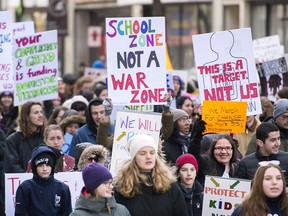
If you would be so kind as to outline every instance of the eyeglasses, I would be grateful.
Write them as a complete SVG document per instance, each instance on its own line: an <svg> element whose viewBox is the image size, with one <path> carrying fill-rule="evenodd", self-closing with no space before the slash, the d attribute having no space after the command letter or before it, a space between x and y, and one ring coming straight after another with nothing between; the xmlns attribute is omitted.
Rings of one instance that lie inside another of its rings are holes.
<svg viewBox="0 0 288 216"><path fill-rule="evenodd" d="M188 118L181 118L180 117L179 122L183 124L189 123L190 125L192 122L192 120Z"/></svg>
<svg viewBox="0 0 288 216"><path fill-rule="evenodd" d="M232 150L232 147L231 146L227 146L225 147L215 147L214 150L220 152L224 150L227 152Z"/></svg>
<svg viewBox="0 0 288 216"><path fill-rule="evenodd" d="M112 186L113 186L113 179L111 179L102 183L103 184L107 187Z"/></svg>
<svg viewBox="0 0 288 216"><path fill-rule="evenodd" d="M263 166L274 165L279 166L280 165L280 161L276 160L273 160L269 161L262 161L258 163L259 166Z"/></svg>
<svg viewBox="0 0 288 216"><path fill-rule="evenodd" d="M282 119L287 121L288 119L288 115L282 115L281 117Z"/></svg>
<svg viewBox="0 0 288 216"><path fill-rule="evenodd" d="M89 157L87 160L90 162L95 161L93 162L98 162L98 158L96 157Z"/></svg>

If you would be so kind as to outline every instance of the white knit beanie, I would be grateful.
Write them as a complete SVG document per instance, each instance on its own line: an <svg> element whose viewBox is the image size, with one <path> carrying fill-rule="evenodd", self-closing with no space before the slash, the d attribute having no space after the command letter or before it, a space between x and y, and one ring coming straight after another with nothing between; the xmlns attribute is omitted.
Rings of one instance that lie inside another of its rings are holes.
<svg viewBox="0 0 288 216"><path fill-rule="evenodd" d="M145 134L138 134L140 135L136 135L129 141L128 145L130 153L131 158L132 160L141 148L149 146L153 148L155 148L154 149L157 155L157 151L158 149L157 144L156 144L154 139L149 135Z"/></svg>

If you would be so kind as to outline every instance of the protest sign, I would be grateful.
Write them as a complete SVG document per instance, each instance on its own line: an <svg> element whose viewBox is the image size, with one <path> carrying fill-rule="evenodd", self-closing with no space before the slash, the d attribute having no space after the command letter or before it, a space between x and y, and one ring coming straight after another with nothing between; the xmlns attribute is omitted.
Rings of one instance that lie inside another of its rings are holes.
<svg viewBox="0 0 288 216"><path fill-rule="evenodd" d="M14 89L13 76L13 71L12 50L12 15L10 12L6 11L2 11L1 13L0 11L0 92L5 91L11 91Z"/></svg>
<svg viewBox="0 0 288 216"><path fill-rule="evenodd" d="M240 29L196 35L192 36L194 49L200 95L201 100L238 101L245 101L248 103L247 110L247 115L254 115L262 113L260 98L258 87L259 80L255 65L252 49L252 43L251 28L243 28L245 29Z"/></svg>
<svg viewBox="0 0 288 216"><path fill-rule="evenodd" d="M238 205L242 203L244 197L250 193L251 181L247 180L230 178L225 178L214 176L210 176L206 175L205 178L204 194L203 203L202 216L204 216L231 215L234 210Z"/></svg>
<svg viewBox="0 0 288 216"><path fill-rule="evenodd" d="M14 56L13 60L15 73L14 78L16 84L14 94L14 106L23 105L27 101L43 101L58 98L58 55L57 32L58 31L54 30L45 32L37 33L27 36L13 38L13 54Z"/></svg>
<svg viewBox="0 0 288 216"><path fill-rule="evenodd" d="M12 23L12 36L14 37L18 37L28 35L36 33L35 32L34 22L32 21L28 21L26 22L20 22Z"/></svg>
<svg viewBox="0 0 288 216"><path fill-rule="evenodd" d="M30 179L34 176L33 175L32 173L8 173L10 174L5 174L5 203L6 215L14 215L15 209L15 201L16 193L17 189L22 182L26 180ZM71 196L72 209L76 208L75 207L75 203L79 196L81 192L81 190L84 186L84 183L82 179L82 173L80 172L60 172L54 174L55 179L59 179L58 180L63 182L67 185L68 185L70 190Z"/></svg>
<svg viewBox="0 0 288 216"><path fill-rule="evenodd" d="M88 75L95 79L105 77L107 76L107 69L94 68L86 67L85 66L84 73L86 75Z"/></svg>
<svg viewBox="0 0 288 216"><path fill-rule="evenodd" d="M131 18L106 18L107 60L108 95L112 100L114 105L135 105L164 104L164 95L166 92L166 69L165 46L165 21L164 17L144 17L138 18L135 17Z"/></svg>
<svg viewBox="0 0 288 216"><path fill-rule="evenodd" d="M161 114L159 113L140 112L126 111L118 111L117 113L115 129L111 162L111 166L110 171L114 177L115 176L119 167L122 163L130 158L127 144L132 137L138 134L148 134L152 136L157 144L158 144L161 125Z"/></svg>
<svg viewBox="0 0 288 216"><path fill-rule="evenodd" d="M244 133L246 126L246 120L247 102L241 102L221 101L203 101L202 115L202 119L207 123L205 129L206 127L205 133Z"/></svg>

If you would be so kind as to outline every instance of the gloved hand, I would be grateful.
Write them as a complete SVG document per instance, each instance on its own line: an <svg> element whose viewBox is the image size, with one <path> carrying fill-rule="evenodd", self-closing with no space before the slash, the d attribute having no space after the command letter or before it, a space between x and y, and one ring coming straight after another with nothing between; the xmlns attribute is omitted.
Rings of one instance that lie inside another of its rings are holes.
<svg viewBox="0 0 288 216"><path fill-rule="evenodd" d="M113 106L112 102L110 98L105 98L107 99L104 99L103 103L102 103L104 107L105 111L105 116L110 116L112 112L113 108Z"/></svg>
<svg viewBox="0 0 288 216"><path fill-rule="evenodd" d="M163 105L163 111L165 112L169 112L170 111L170 107L172 102L172 98L171 94L168 93L164 95L164 98L166 102L167 103Z"/></svg>
<svg viewBox="0 0 288 216"><path fill-rule="evenodd" d="M202 138L203 134L203 133L205 130L206 129L205 126L207 123L203 120L197 120L194 124L193 128L192 132L193 130L192 136L196 137L197 138Z"/></svg>

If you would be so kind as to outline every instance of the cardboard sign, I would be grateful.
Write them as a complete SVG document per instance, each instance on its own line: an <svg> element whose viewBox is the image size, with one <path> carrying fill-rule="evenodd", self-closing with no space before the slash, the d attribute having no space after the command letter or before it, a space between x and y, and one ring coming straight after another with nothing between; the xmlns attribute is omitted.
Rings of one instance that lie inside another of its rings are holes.
<svg viewBox="0 0 288 216"><path fill-rule="evenodd" d="M33 34L35 33L35 28L34 23L33 21L29 21L27 22L20 22L12 23L12 33L13 37L17 37Z"/></svg>
<svg viewBox="0 0 288 216"><path fill-rule="evenodd" d="M149 134L154 138L156 143L158 144L161 125L161 113L156 113L125 111L118 111L117 113L115 129L113 145L111 160L111 167L110 171L114 177L115 176L119 167L124 162L130 158L127 144L132 137L138 134Z"/></svg>
<svg viewBox="0 0 288 216"><path fill-rule="evenodd" d="M251 181L247 180L230 178L225 178L214 176L205 176L205 180L204 193L203 203L202 216L231 215L234 210L238 205L242 203L243 198L250 193Z"/></svg>
<svg viewBox="0 0 288 216"><path fill-rule="evenodd" d="M28 101L43 101L58 98L58 55L57 32L58 31L54 30L45 32L37 33L27 36L13 38L13 53L14 57L13 60L15 73L14 78L16 84L14 94L14 105L16 106L21 105Z"/></svg>
<svg viewBox="0 0 288 216"><path fill-rule="evenodd" d="M5 91L11 91L14 89L13 76L13 71L12 50L12 15L10 12L6 11L2 11L1 13L0 11L0 92Z"/></svg>
<svg viewBox="0 0 288 216"><path fill-rule="evenodd" d="M247 111L247 115L254 115L262 113L260 98L258 87L259 80L255 65L252 49L252 43L251 28L245 28L244 29L240 29L196 35L192 36L198 79L201 100L237 101L244 101L248 102Z"/></svg>
<svg viewBox="0 0 288 216"><path fill-rule="evenodd" d="M16 193L17 189L22 182L26 180L30 179L34 176L33 175L32 173L8 173L10 174L5 174L5 201L6 215L14 215L15 209L15 201ZM59 179L58 180L63 182L67 185L68 185L70 190L71 196L72 210L73 208L74 210L76 201L81 193L81 189L84 187L84 183L82 179L82 173L80 172L60 172L54 174L55 179Z"/></svg>
<svg viewBox="0 0 288 216"><path fill-rule="evenodd" d="M215 101L203 101L202 115L202 119L207 123L205 133L245 133L246 121L247 102Z"/></svg>
<svg viewBox="0 0 288 216"><path fill-rule="evenodd" d="M108 95L112 100L114 105L137 105L164 104L164 95L166 92L166 69L165 46L165 17L146 17L134 18L106 18L106 31L107 51Z"/></svg>

